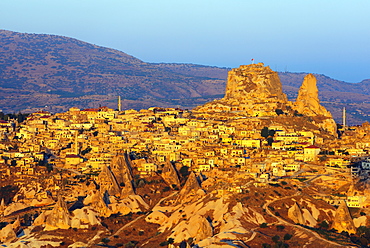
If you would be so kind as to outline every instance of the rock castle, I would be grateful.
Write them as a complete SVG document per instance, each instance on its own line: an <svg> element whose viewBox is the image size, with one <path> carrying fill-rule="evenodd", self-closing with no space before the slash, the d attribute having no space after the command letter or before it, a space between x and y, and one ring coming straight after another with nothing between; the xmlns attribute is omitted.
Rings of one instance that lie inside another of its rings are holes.
<svg viewBox="0 0 370 248"><path fill-rule="evenodd" d="M316 79L314 75L308 74L305 78L299 90L297 99L295 103L287 100L287 96L283 93L282 86L277 72L273 71L262 63L256 63L258 64L242 65L229 71L225 94L224 98L210 102L193 110L199 113L227 113L241 115L249 117L274 117L283 114L291 116L305 116L310 117L313 123L318 127L335 135L336 131L336 125L330 113L320 103L318 96L318 90L316 84Z"/></svg>

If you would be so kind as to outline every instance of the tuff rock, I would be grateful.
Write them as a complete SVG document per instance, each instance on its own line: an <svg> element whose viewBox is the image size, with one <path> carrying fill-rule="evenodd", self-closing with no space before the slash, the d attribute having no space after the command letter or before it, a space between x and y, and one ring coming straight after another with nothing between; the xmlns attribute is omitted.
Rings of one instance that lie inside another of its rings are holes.
<svg viewBox="0 0 370 248"><path fill-rule="evenodd" d="M339 206L335 213L334 220L331 227L335 229L340 233L340 232L345 231L349 233L356 233L356 228L353 221L348 208L345 202L346 201L342 201Z"/></svg>

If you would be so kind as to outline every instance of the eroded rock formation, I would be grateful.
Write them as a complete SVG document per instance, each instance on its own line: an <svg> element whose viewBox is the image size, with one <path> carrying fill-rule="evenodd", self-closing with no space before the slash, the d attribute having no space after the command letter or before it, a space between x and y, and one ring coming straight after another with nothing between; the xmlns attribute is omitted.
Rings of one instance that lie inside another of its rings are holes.
<svg viewBox="0 0 370 248"><path fill-rule="evenodd" d="M288 101L286 96L283 92L281 83L277 73L273 71L262 63L256 64L242 65L238 68L232 69L229 73L226 88L226 92L224 98L207 103L194 109L194 113L206 115L221 113L251 117L264 117L273 118L278 115L287 116L305 116L299 122L308 122L320 129L328 131L332 135L336 136L336 124L331 115L320 103L318 96L318 90L316 84L316 78L311 74L306 76L299 91L296 103Z"/></svg>
<svg viewBox="0 0 370 248"><path fill-rule="evenodd" d="M288 216L294 223L303 224L304 226L305 222L305 221L301 210L297 203L293 203L295 204L290 208L289 208L288 212Z"/></svg>
<svg viewBox="0 0 370 248"><path fill-rule="evenodd" d="M272 71L269 67L265 67L263 63L257 63L259 64L243 65L238 68L232 69L228 74L228 79L226 88L225 99L242 99L247 98L251 99L256 98L262 99L267 98L275 98L284 101L288 100L282 90L282 85L278 76L277 72Z"/></svg>
<svg viewBox="0 0 370 248"><path fill-rule="evenodd" d="M58 195L58 200L53 209L50 213L46 218L45 223L46 221L46 225L45 230L63 229L67 229L70 228L70 215L66 204L61 195Z"/></svg>
<svg viewBox="0 0 370 248"><path fill-rule="evenodd" d="M331 113L326 110L320 103L318 95L317 81L315 75L311 74L306 75L300 88L298 92L298 95L295 103L296 109L299 113L308 116L315 116L320 115L332 118Z"/></svg>
<svg viewBox="0 0 370 248"><path fill-rule="evenodd" d="M132 172L131 165L129 161L128 155L125 152L124 154L120 154L113 158L111 164L111 170L115 177L118 183L119 184L125 181L124 179L124 175L130 179L128 180L132 180Z"/></svg>
<svg viewBox="0 0 370 248"><path fill-rule="evenodd" d="M285 105L287 101L287 97L282 90L282 85L278 76L277 72L272 71L268 66L265 67L263 63L257 63L259 64L242 65L238 68L234 68L229 72L225 95L222 99L213 101L193 110L201 112L206 111L222 112L226 111L236 111L244 113L251 116L267 116L275 114L275 109L280 108L282 104Z"/></svg>
<svg viewBox="0 0 370 248"><path fill-rule="evenodd" d="M191 199L191 197L198 194L200 190L202 190L197 178L194 172L191 172L185 184L181 190L178 197L177 202L184 202L190 199Z"/></svg>
<svg viewBox="0 0 370 248"><path fill-rule="evenodd" d="M335 213L334 220L331 227L335 229L340 233L340 232L345 231L349 233L356 233L356 228L347 206L345 202L346 201L342 201Z"/></svg>
<svg viewBox="0 0 370 248"><path fill-rule="evenodd" d="M180 181L176 170L172 164L169 160L167 160L162 170L162 174L161 175L164 180L168 185L172 187L175 185L175 186L179 186L180 185Z"/></svg>
<svg viewBox="0 0 370 248"><path fill-rule="evenodd" d="M100 186L101 191L103 192L108 191L109 195L111 195L120 196L121 192L121 190L115 177L112 172L108 166L103 166L103 167L99 175L98 176L98 182Z"/></svg>

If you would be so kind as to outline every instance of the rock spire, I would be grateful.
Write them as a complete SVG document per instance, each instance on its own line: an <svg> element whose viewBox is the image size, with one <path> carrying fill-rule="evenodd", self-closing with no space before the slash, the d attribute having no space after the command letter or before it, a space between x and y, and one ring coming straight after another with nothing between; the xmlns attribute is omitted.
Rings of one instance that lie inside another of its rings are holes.
<svg viewBox="0 0 370 248"><path fill-rule="evenodd" d="M70 215L66 204L61 195L58 195L58 200L50 214L46 217L46 223L45 230L64 229L66 229L70 228Z"/></svg>
<svg viewBox="0 0 370 248"><path fill-rule="evenodd" d="M305 220L304 218L301 210L297 203L293 203L295 204L290 208L289 208L288 212L288 216L294 223L303 224L303 225L305 224Z"/></svg>
<svg viewBox="0 0 370 248"><path fill-rule="evenodd" d="M165 182L171 187L173 187L173 185L178 186L180 186L180 181L176 170L172 164L169 160L167 160L162 170L162 174L161 175Z"/></svg>
<svg viewBox="0 0 370 248"><path fill-rule="evenodd" d="M332 224L332 228L336 229L339 233L343 231L345 231L349 233L356 233L356 228L347 206L345 202L346 201L342 201L339 206L335 213L334 220Z"/></svg>
<svg viewBox="0 0 370 248"><path fill-rule="evenodd" d="M299 113L308 116L315 116L320 115L332 118L331 113L326 110L320 103L318 95L317 81L315 75L311 74L306 75L300 88L298 92L298 95L295 103L296 109Z"/></svg>
<svg viewBox="0 0 370 248"><path fill-rule="evenodd" d="M109 195L120 196L121 191L117 181L111 170L109 166L104 165L101 171L98 176L98 181L102 192L108 191Z"/></svg>
<svg viewBox="0 0 370 248"><path fill-rule="evenodd" d="M201 187L196 176L194 172L191 172L185 184L181 190L178 197L177 202L181 202L186 201L191 198L191 196L197 195L199 190L201 190Z"/></svg>

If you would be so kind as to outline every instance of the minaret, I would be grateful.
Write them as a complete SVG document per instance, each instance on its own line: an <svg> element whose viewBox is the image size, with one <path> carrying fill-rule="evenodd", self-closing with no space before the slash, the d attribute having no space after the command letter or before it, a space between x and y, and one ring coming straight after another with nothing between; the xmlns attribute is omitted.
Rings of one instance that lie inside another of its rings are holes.
<svg viewBox="0 0 370 248"><path fill-rule="evenodd" d="M77 155L79 154L79 150L78 137L78 131L77 129L75 133L74 148L74 154Z"/></svg>
<svg viewBox="0 0 370 248"><path fill-rule="evenodd" d="M345 130L346 126L346 109L344 106L343 111L343 130Z"/></svg>
<svg viewBox="0 0 370 248"><path fill-rule="evenodd" d="M118 111L121 111L121 98L122 97L118 96Z"/></svg>

